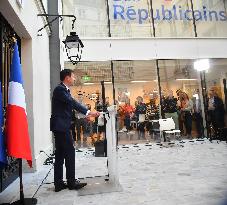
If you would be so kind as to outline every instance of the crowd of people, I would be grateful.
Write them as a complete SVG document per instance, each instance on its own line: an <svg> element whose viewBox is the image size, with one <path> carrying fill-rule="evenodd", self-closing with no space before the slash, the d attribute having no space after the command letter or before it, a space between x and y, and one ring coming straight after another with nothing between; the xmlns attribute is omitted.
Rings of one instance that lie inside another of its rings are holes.
<svg viewBox="0 0 227 205"><path fill-rule="evenodd" d="M161 114L163 118L172 118L175 124L175 129L180 130L183 137L191 139L195 136L198 138L204 138L204 127L202 111L202 102L199 96L199 90L195 90L194 94L191 99L188 94L180 89L176 91L175 97L172 90L169 90L166 94L162 96L161 105ZM151 121L160 118L158 101L152 100L146 104L144 101L142 96L138 96L133 106L128 97L124 104L118 104L118 131L129 133L133 135L137 133L139 139L145 139L146 130L150 136L152 133L152 126ZM94 145L95 142L103 139L105 130L104 119L102 114L100 116L88 121L85 115L78 112L73 112L72 130L72 134L77 147L78 148L82 146L85 147L89 144ZM214 87L211 87L209 91L209 97L207 100L207 104L208 124L216 129L224 127L224 113L225 113L223 101L218 95ZM99 96L96 101L94 109L102 113L103 109L102 99ZM91 109L91 105L84 103L83 95L77 95L76 100L88 109ZM110 105L108 96L105 100L106 108ZM90 137L91 141L88 143L87 138ZM194 122L194 130L192 134L193 123Z"/></svg>
<svg viewBox="0 0 227 205"><path fill-rule="evenodd" d="M199 90L196 90L192 98L189 97L188 94L180 89L176 90L176 98L174 95L172 90L168 91L165 95L162 96L161 103L161 112L162 118L172 118L175 124L175 129L179 130L181 131L181 135L189 139L192 139L193 135L199 138L204 138L204 129L202 109L202 102L199 96ZM130 102L126 102L123 106L120 106L119 111L121 118L124 122L124 127L119 132L129 132L132 130L134 130L131 123L136 121L136 126L138 133L138 139L144 139L146 129L151 134L152 126L150 121L160 118L159 113L158 104L156 105L153 101L145 104L142 97L138 96L135 103L135 106L130 105ZM225 112L224 105L222 99L218 95L215 87L211 87L209 91L207 102L207 118L209 127L208 128L212 126L217 132L221 128L225 127L224 118ZM192 133L193 121L195 125L194 133ZM149 110L153 110L150 113Z"/></svg>

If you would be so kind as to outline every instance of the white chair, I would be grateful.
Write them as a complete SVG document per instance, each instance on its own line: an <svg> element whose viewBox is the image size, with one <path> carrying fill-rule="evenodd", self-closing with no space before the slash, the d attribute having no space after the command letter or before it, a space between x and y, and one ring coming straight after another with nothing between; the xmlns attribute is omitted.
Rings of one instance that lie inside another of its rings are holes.
<svg viewBox="0 0 227 205"><path fill-rule="evenodd" d="M178 138L180 136L180 132L182 131L178 130L175 130L175 124L172 118L169 118L165 119L159 119L160 131L160 136L163 136L163 132L164 133L167 135L165 136L171 138L168 136L174 135L175 140L177 135Z"/></svg>
<svg viewBox="0 0 227 205"><path fill-rule="evenodd" d="M175 123L173 119L171 118L167 118L170 123L171 123L174 128L175 129L171 130L174 135L175 140L178 139L179 141L181 132L180 130L176 130L175 127Z"/></svg>

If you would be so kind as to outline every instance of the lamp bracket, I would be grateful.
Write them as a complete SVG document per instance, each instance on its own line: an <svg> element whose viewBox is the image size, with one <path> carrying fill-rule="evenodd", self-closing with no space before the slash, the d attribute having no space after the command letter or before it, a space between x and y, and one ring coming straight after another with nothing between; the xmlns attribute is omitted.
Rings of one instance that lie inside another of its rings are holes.
<svg viewBox="0 0 227 205"><path fill-rule="evenodd" d="M74 15L64 15L48 14L39 14L36 16L40 16L45 17L47 18L47 22L43 27L38 30L38 36L42 36L42 34L40 34L41 31L48 26L49 27L51 27L53 22L57 20L58 19L60 19L60 21L63 21L63 17L66 17L73 18L72 21L72 30L74 29L74 25L76 20L76 16ZM49 21L48 18L49 17L53 17L53 19Z"/></svg>

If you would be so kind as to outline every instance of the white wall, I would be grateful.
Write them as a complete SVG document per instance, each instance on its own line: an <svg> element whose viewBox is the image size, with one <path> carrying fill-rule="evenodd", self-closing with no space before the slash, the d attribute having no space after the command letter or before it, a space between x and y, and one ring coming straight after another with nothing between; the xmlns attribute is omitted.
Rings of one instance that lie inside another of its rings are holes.
<svg viewBox="0 0 227 205"><path fill-rule="evenodd" d="M194 39L185 39L187 38L179 39L175 39L171 38L167 39L162 38L132 39L116 39L112 38L110 39L82 39L84 46L82 57L82 61L94 61L117 60L140 60L163 59L186 59L209 58L227 58L227 38L219 39L212 38ZM65 55L65 60L68 61L66 54Z"/></svg>
<svg viewBox="0 0 227 205"><path fill-rule="evenodd" d="M40 149L49 152L52 150L51 133L49 130L49 121L51 108L50 103L50 82L49 49L49 39L45 28L42 33L44 35L37 37L37 30L43 26L43 19L36 16L39 13L38 0L24 1L23 8L19 8L16 1L0 1L0 11L20 37L22 41L21 42L22 60L21 58L23 72L24 84L26 98L29 129L33 154L33 162L34 170L37 170L41 165L46 157L44 154L40 155Z"/></svg>
<svg viewBox="0 0 227 205"><path fill-rule="evenodd" d="M64 37L63 26L63 21L59 22L59 34L60 44L61 42L60 46L60 61L61 69L64 69L64 54L65 46L63 42L62 44L62 41L66 39ZM59 14L62 14L63 12L63 8L62 1L58 1L58 10Z"/></svg>

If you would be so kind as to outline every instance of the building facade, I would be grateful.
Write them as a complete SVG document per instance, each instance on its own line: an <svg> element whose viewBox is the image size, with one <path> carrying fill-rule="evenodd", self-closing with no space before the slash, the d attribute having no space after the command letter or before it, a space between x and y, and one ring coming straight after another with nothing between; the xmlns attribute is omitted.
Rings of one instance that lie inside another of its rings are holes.
<svg viewBox="0 0 227 205"><path fill-rule="evenodd" d="M27 110L27 114L29 125L29 130L33 161L33 167L32 171L38 170L41 166L46 158L45 154L40 152L52 153L52 138L49 126L49 122L51 109L50 98L50 69L49 46L49 39L50 31L48 28L43 30L38 36L38 30L46 24L46 19L36 15L47 12L47 1L41 1L37 0L31 1L12 1L4 0L0 2L1 28L1 66L1 80L3 83L1 88L4 94L3 103L6 109L7 101L7 95L9 74L12 54L12 36L16 37L18 43L20 48L20 53L26 99ZM17 162L13 159L9 158L9 165L3 170L1 170L1 191L13 180L18 176L17 167ZM26 171L31 171L26 164L24 167Z"/></svg>
<svg viewBox="0 0 227 205"><path fill-rule="evenodd" d="M198 94L203 106L202 107L203 123L206 131L206 136L209 128L207 109L208 111L209 89L215 87L216 91L221 98L226 107L226 85L225 80L227 76L226 68L227 66L227 53L225 48L227 45L227 25L226 0L199 1L189 0L182 1L176 0L163 0L159 1L149 0L107 0L88 1L68 0L63 3L63 14L74 13L77 18L75 30L82 40L85 46L83 50L82 62L75 66L71 65L65 56L65 67L74 69L78 76L77 84L80 88L75 88L75 97L82 92L87 96L91 96L97 92L101 92L100 81L102 80L106 81L106 94L113 103L113 98L123 104L126 102L122 100L122 93L129 98L131 104L134 105L138 96L142 96L145 102L155 101L155 105L159 108L159 116L163 115L161 104L161 100L166 97L169 91L172 90L176 98L176 91L180 89L188 94L189 98L193 100L196 94ZM205 59L210 60L210 70L199 72L194 69L194 62L198 59ZM64 35L66 36L72 30L68 22L64 27ZM96 104L87 97L86 102L94 106ZM192 126L196 136L195 122L193 121ZM89 76L89 80L84 81L84 76ZM111 83L114 76L114 87ZM115 89L115 97L113 94Z"/></svg>
<svg viewBox="0 0 227 205"><path fill-rule="evenodd" d="M115 99L121 106L129 101L133 106L137 101L138 96L142 97L145 103L151 102L155 105L158 118L162 116L162 99L171 89L175 96L178 89L184 91L191 98L197 94L201 100L204 127L208 130L207 121L207 101L210 87L214 87L226 106L226 86L224 82L227 77L227 25L226 0L208 0L204 1L188 0L67 0L58 1L36 0L29 1L21 0L14 1L0 0L1 40L1 66L2 90L4 94L4 105L7 104L7 82L9 74L11 48L9 40L12 34L16 37L20 46L21 61L23 72L29 127L33 157L34 170L39 170L47 156L42 152L51 153L53 149L52 136L49 129L51 109L51 92L59 79L59 72L62 67L73 69L77 75L76 86L71 90L76 99L79 92L83 93L86 103L91 105L93 110L95 106L94 97L101 92L100 81L105 81L106 93L112 103ZM36 16L44 13L55 14L73 14L77 17L76 24L74 29L82 40L85 46L83 50L82 61L75 66L70 63L65 53L62 41L72 30L72 22L70 18L65 18L63 24L57 23L38 32L47 22L46 18ZM193 69L194 61L203 58L210 59L210 67L208 71L198 72ZM1 177L1 189L7 186L6 177ZM193 123L193 137L198 136ZM124 125L119 122L119 130Z"/></svg>

